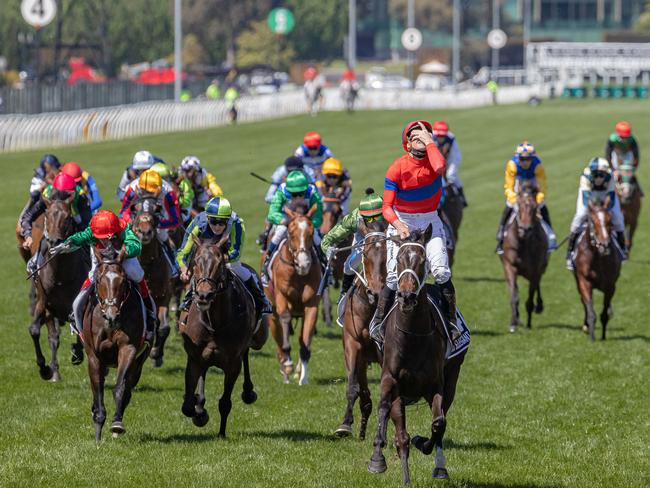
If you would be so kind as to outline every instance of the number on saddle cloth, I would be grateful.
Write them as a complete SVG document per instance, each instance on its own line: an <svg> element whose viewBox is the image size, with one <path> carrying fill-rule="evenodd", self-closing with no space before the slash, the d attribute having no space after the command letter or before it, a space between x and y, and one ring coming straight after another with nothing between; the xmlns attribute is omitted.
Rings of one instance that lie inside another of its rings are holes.
<svg viewBox="0 0 650 488"><path fill-rule="evenodd" d="M461 333L453 343L447 333L447 328L443 327L442 333L447 337L447 349L445 359L448 360L460 354L469 348L471 337L470 331L466 322L459 308L457 306L456 319L456 324ZM440 320L444 322L446 314L442 312L447 305L442 296L439 285L426 284L425 288L427 292L427 297L433 308L432 313L437 314Z"/></svg>

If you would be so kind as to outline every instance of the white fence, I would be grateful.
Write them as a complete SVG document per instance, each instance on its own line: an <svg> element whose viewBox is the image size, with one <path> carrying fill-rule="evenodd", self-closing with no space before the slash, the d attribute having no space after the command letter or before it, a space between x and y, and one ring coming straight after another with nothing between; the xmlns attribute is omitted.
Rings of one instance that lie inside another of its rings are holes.
<svg viewBox="0 0 650 488"><path fill-rule="evenodd" d="M164 102L148 102L138 104L70 112L48 113L32 115L0 115L0 152L7 152L127 138L142 135L197 129L226 125L228 110L224 101L197 100L184 103ZM355 107L360 110L397 109L423 109L462 108L488 105L492 103L492 96L485 88L456 92L423 92L408 90L363 90ZM238 123L290 116L305 113L306 108L302 91L244 97L237 101ZM498 94L499 103L523 103L532 96L545 97L549 87L503 87ZM337 89L327 89L324 93L323 110L344 110L344 104Z"/></svg>

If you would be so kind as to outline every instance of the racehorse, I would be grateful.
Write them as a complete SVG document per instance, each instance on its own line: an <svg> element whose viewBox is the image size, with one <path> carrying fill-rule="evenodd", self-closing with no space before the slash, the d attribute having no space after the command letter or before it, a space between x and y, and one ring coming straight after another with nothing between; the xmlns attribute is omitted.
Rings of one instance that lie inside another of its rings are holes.
<svg viewBox="0 0 650 488"><path fill-rule="evenodd" d="M445 185L445 197L440 209L440 215L441 219L445 225L445 230L450 229L452 235L448 235L447 239L451 246L447 245L449 264L450 268L453 264L454 255L459 236L459 229L462 221L464 204L461 196L456 186L452 184Z"/></svg>
<svg viewBox="0 0 650 488"><path fill-rule="evenodd" d="M232 406L231 395L243 364L244 376L242 399L247 405L255 402L257 398L250 376L248 352L250 347L257 350L262 348L268 336L267 324L262 319L257 325L254 301L244 285L227 267L228 234L217 242L203 241L192 235L196 248L193 260L194 297L186 320L181 323L180 330L187 356L187 364L185 372L185 390L182 411L185 416L190 417L196 426L203 427L208 423L209 416L205 407L205 376L209 367L216 366L224 371L224 391L219 401L220 423L219 436L225 437L227 419Z"/></svg>
<svg viewBox="0 0 650 488"><path fill-rule="evenodd" d="M29 329L34 345L41 378L55 382L60 380L60 376L57 355L59 343L60 326L67 322L75 298L88 274L89 268L89 257L83 255L88 251L79 249L72 253L56 255L38 271L33 280L35 291L35 300L32 312L33 319ZM45 200L47 208L44 214L44 236L40 244L44 256L48 256L48 251L63 241L75 232L75 222L72 215L71 206L74 196L70 196L65 200ZM48 339L52 353L50 365L47 367L40 345L40 330L44 323L48 326Z"/></svg>
<svg viewBox="0 0 650 488"><path fill-rule="evenodd" d="M307 369L311 354L310 346L315 330L318 313L319 298L317 292L321 277L321 268L313 244L314 228L309 216L316 210L315 206L309 209L304 205L295 205L294 210L285 207L284 212L289 218L287 239L280 246L273 261L269 265L273 276L265 291L274 308L274 313L269 316L270 329L277 345L277 355L285 383L289 382L289 377L294 371L294 364L291 358L290 332L292 318L302 317L302 329L299 337L300 351L300 360L297 371L300 386L308 383L308 373Z"/></svg>
<svg viewBox="0 0 650 488"><path fill-rule="evenodd" d="M583 331L590 334L591 341L595 340L595 324L596 318L592 298L592 292L594 288L603 292L604 296L603 307L600 317L602 328L602 340L606 339L606 326L613 313L611 303L616 287L616 282L620 273L622 258L611 237L610 216L608 210L609 203L607 198L605 202L593 201L588 202L589 215L588 220L588 229L577 239L576 248L575 269L574 274L585 312Z"/></svg>
<svg viewBox="0 0 650 488"><path fill-rule="evenodd" d="M157 237L158 211L155 199L151 198L146 198L138 201L134 206L135 214L133 221L133 230L142 242L142 250L138 259L145 273L145 277L150 288L151 295L157 307L157 317L156 338L150 353L154 367L161 367L163 363L164 346L170 331L168 308L174 292L173 282L171 278L171 272L163 253L162 245Z"/></svg>
<svg viewBox="0 0 650 488"><path fill-rule="evenodd" d="M634 174L634 167L630 164L625 163L618 166L618 170L619 180L616 185L617 193L618 194L626 228L626 245L629 251L631 249L633 238L637 225L638 218L640 213L642 192Z"/></svg>
<svg viewBox="0 0 650 488"><path fill-rule="evenodd" d="M504 231L503 252L501 256L505 276L511 295L511 313L510 332L515 332L520 323L519 316L519 295L516 276L521 275L529 281L529 291L526 303L527 319L527 327L531 328L533 311L540 314L543 310L543 302L541 294L540 282L548 263L548 240L537 212L536 194L537 190L533 184L524 183L518 192L516 209L507 223ZM533 301L536 294L536 303Z"/></svg>
<svg viewBox="0 0 650 488"><path fill-rule="evenodd" d="M367 225L362 221L358 227L364 239L356 244L362 246L362 273L358 275L355 283L346 300L344 308L344 321L342 338L347 374L347 406L342 423L334 433L341 438L352 434L353 412L354 404L359 397L361 416L359 436L360 440L365 439L367 425L372 409L370 391L368 387L367 370L371 362L381 364L381 354L370 337L368 326L375 312L379 294L384 285L386 276L386 240L385 233L387 225L385 221L380 219Z"/></svg>
<svg viewBox="0 0 650 488"><path fill-rule="evenodd" d="M95 440L99 444L106 416L106 409L104 403L104 384L109 367L117 367L117 372L113 393L115 404L115 411L110 428L114 438L126 432L123 422L123 415L130 401L133 389L139 381L149 345L144 341L145 319L145 309L135 284L129 281L122 266L125 256L125 248L117 250L110 246L101 250L93 248L97 264L94 288L94 294L84 312L82 337L88 359L90 380L93 395L92 416L95 426Z"/></svg>
<svg viewBox="0 0 650 488"><path fill-rule="evenodd" d="M337 189L330 187L325 193L323 200L323 222L320 228L321 235L325 235L338 223L342 216L341 195L342 188ZM336 253L331 262L331 271L334 282L334 288L338 289L343 278L344 265L351 252L350 249ZM322 294L323 312L323 318L329 328L332 324L332 305L329 287L325 287ZM349 247L352 243L352 235L340 244L341 247Z"/></svg>
<svg viewBox="0 0 650 488"><path fill-rule="evenodd" d="M445 412L443 407L444 385L444 372L447 338L441 316L435 312L429 300L425 283L428 272L425 245L430 240L432 229L430 224L425 231L414 231L406 240L396 240L399 245L396 269L398 276L397 304L386 319L383 366L381 372L377 435L374 441L374 451L368 466L371 473L383 473L387 468L382 450L386 446L387 422L389 413L396 429L395 442L402 466L402 478L405 485L410 482L408 461L410 440L406 428L405 406L423 397L429 405L433 416L430 439L417 436L413 438L414 446L428 456L436 446L436 466L433 472L434 478L448 478L442 442L446 426Z"/></svg>

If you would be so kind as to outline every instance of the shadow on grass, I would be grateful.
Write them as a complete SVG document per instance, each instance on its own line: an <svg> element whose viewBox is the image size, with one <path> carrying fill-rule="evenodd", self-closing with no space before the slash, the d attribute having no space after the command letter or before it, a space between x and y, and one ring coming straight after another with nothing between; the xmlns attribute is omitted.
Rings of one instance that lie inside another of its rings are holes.
<svg viewBox="0 0 650 488"><path fill-rule="evenodd" d="M290 429L290 430L286 429L272 432L257 431L249 432L248 435L255 437L270 439L282 439L294 442L301 442L313 440L325 440L330 441L335 440L333 436L320 433L307 431Z"/></svg>
<svg viewBox="0 0 650 488"><path fill-rule="evenodd" d="M319 385L345 384L347 383L346 377L340 376L330 376L328 377L323 377L317 378L313 381ZM379 384L379 378L368 378L368 384Z"/></svg>
<svg viewBox="0 0 650 488"><path fill-rule="evenodd" d="M553 329L559 329L577 331L581 331L581 327L577 325L573 324L557 323L553 323L549 324L546 324L538 326L537 328L542 329L552 328Z"/></svg>
<svg viewBox="0 0 650 488"><path fill-rule="evenodd" d="M216 440L218 437L217 433L209 433L184 434L175 434L164 436L159 436L146 433L141 435L140 436L140 441L145 442L159 442L168 444L171 443L188 443L207 442Z"/></svg>
<svg viewBox="0 0 650 488"><path fill-rule="evenodd" d="M511 449L514 447L509 445L498 444L494 442L489 441L469 442L459 442L452 439L445 439L443 445L445 449L472 450L506 450Z"/></svg>
<svg viewBox="0 0 650 488"><path fill-rule="evenodd" d="M635 335L629 335L614 337L610 337L606 340L619 341L625 341L640 340L646 342L650 342L650 337L638 334L633 334Z"/></svg>
<svg viewBox="0 0 650 488"><path fill-rule="evenodd" d="M455 278L455 281L462 281L474 283L477 282L484 282L501 283L505 282L505 278L501 278L482 276L461 276Z"/></svg>
<svg viewBox="0 0 650 488"><path fill-rule="evenodd" d="M341 340L341 333L337 334L332 331L332 328L328 328L325 326L318 328L318 332L316 335L317 337L322 338L333 340Z"/></svg>
<svg viewBox="0 0 650 488"><path fill-rule="evenodd" d="M517 483L482 482L477 482L473 480L459 479L454 479L454 485L461 486L465 486L473 488L554 488L562 485L553 484Z"/></svg>
<svg viewBox="0 0 650 488"><path fill-rule="evenodd" d="M273 356L269 353L264 351L256 351L251 349L249 352L249 358L260 357L262 357L267 358Z"/></svg>
<svg viewBox="0 0 650 488"><path fill-rule="evenodd" d="M185 370L185 367L180 366L176 366L168 367L162 366L164 367L160 369L164 374L171 375L184 374Z"/></svg>
<svg viewBox="0 0 650 488"><path fill-rule="evenodd" d="M471 330L470 332L472 337L473 336L498 337L499 336L505 335L505 332L500 332L488 330Z"/></svg>

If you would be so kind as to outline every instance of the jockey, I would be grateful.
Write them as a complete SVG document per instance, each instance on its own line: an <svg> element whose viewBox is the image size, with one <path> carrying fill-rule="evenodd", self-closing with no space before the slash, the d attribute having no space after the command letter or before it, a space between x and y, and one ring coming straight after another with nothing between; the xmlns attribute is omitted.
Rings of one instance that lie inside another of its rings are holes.
<svg viewBox="0 0 650 488"><path fill-rule="evenodd" d="M446 165L445 183L453 186L457 189L464 207L468 206L464 195L463 186L459 176L459 168L461 163L462 157L457 140L452 132L450 132L447 122L442 121L435 121L433 126L434 142L445 159Z"/></svg>
<svg viewBox="0 0 650 488"><path fill-rule="evenodd" d="M624 218L622 214L618 197L616 193L612 169L608 161L603 158L593 157L581 174L575 215L571 224L566 260L567 269L574 271L572 256L581 229L588 216L588 203L590 199L604 201L608 199L609 203L608 209L611 217L611 223L618 243L623 253L623 259L626 260L627 250L625 245Z"/></svg>
<svg viewBox="0 0 650 488"><path fill-rule="evenodd" d="M90 208L93 215L102 205L102 200L95 179L87 171L83 171L77 163L73 162L68 162L61 168L61 172L67 174L72 177L81 188L81 195L85 195L89 201Z"/></svg>
<svg viewBox="0 0 650 488"><path fill-rule="evenodd" d="M139 177L142 172L150 168L155 162L154 156L148 151L143 150L137 152L134 156L132 162L124 171L116 192L117 198L122 201L129 185L132 182Z"/></svg>
<svg viewBox="0 0 650 488"><path fill-rule="evenodd" d="M32 207L24 213L20 223L21 227L21 235L24 239L23 248L29 250L32 245L32 227L37 218L45 212L48 200L65 200L72 197L71 207L71 214L78 228L84 228L90 222L91 216L90 208L86 196L82 195L80 186L76 184L73 178L66 174L61 172L54 179L51 185L49 185L43 190L42 195ZM42 245L46 239L42 239L38 251L29 261L27 265L28 273L32 273L41 263L42 259Z"/></svg>
<svg viewBox="0 0 650 488"><path fill-rule="evenodd" d="M547 232L550 242L548 250L550 252L556 249L556 236L552 230L549 212L545 202L545 198L547 191L547 180L545 170L540 160L536 155L536 151L534 146L525 141L517 146L515 154L506 164L504 189L506 198L506 206L503 211L496 236L497 242L496 254L502 254L503 234L508 221L517 202L517 194L522 181L532 181L537 188L536 199L542 218L547 226L543 229Z"/></svg>
<svg viewBox="0 0 650 488"><path fill-rule="evenodd" d="M326 159L333 157L331 150L327 146L322 143L320 134L316 132L308 132L304 137L303 144L298 147L295 152L294 156L301 158L305 166L311 168L315 176L318 177L321 172L321 167Z"/></svg>
<svg viewBox="0 0 650 488"><path fill-rule="evenodd" d="M150 169L143 172L138 179L132 182L128 187L124 197L119 215L129 224L132 219L131 210L139 198L154 198L160 211L160 218L158 222L157 237L162 246L164 255L170 267L172 278L178 277L178 270L174 257L173 246L168 231L181 225L179 203L177 198L170 184L163 180L156 171Z"/></svg>
<svg viewBox="0 0 650 488"><path fill-rule="evenodd" d="M352 181L347 170L343 166L340 160L332 157L327 159L323 164L322 168L322 172L316 183L317 188L321 191L321 195L326 190L333 187L342 191L340 195L341 207L344 215L349 214L349 198L352 191Z"/></svg>
<svg viewBox="0 0 650 488"><path fill-rule="evenodd" d="M398 235L402 239L407 238L412 230L426 229L428 225L432 225L432 235L426 246L426 253L429 269L440 289L441 294L447 305L445 326L452 341L459 337L460 333L456 325L456 310L455 291L451 279L451 272L448 262L443 225L437 212L442 192L442 182L445 172L445 160L433 141L432 126L422 119L408 123L402 134L402 145L407 154L395 160L386 173L383 204L383 216L390 225L387 231L389 237ZM381 292L375 317L370 326L371 337L379 344L383 343L384 331L384 319L392 304L398 284L398 278L396 270L399 245L388 239L387 244L387 282Z"/></svg>
<svg viewBox="0 0 650 488"><path fill-rule="evenodd" d="M194 199L194 192L189 182L182 177L178 183L178 200L182 222L187 223L191 217L192 204ZM162 180L166 182L171 186L174 178L174 174L167 164L163 162L157 162L150 169L156 172L161 176Z"/></svg>
<svg viewBox="0 0 650 488"><path fill-rule="evenodd" d="M369 224L376 220L383 220L382 210L383 198L375 193L373 188L367 188L365 197L361 201L358 207L341 219L323 238L321 242L321 248L329 260L337 245L344 241L349 235L354 235L353 245L361 243L365 237L358 230L359 222L362 220ZM352 249L350 256L347 259L344 266L344 276L340 294L339 301L343 298L353 283L355 276L355 269L361 264L363 253L362 247L357 247Z"/></svg>
<svg viewBox="0 0 650 488"><path fill-rule="evenodd" d="M194 192L194 207L198 210L202 210L210 198L220 196L224 193L217 183L214 175L202 167L199 159L195 156L188 155L183 159L181 163L179 176L186 178L191 185Z"/></svg>
<svg viewBox="0 0 650 488"><path fill-rule="evenodd" d="M618 151L622 156L628 153L632 152L632 164L635 170L638 166L639 162L639 150L637 142L632 133L631 127L629 123L625 121L621 121L616 124L615 128L615 132L610 135L605 150L605 157L615 171L616 171L622 162L618 160L619 158Z"/></svg>
<svg viewBox="0 0 650 488"><path fill-rule="evenodd" d="M214 241L220 240L224 234L228 234L230 245L227 257L227 267L242 281L253 297L258 319L264 314L272 313L272 308L257 280L257 275L240 261L243 245L245 241L245 227L243 221L232 209L229 201L223 197L214 197L206 203L206 209L194 218L187 231L182 244L176 256L176 260L181 272L181 279L185 282L189 281L190 270L188 268L188 262L194 243L193 237ZM193 287L191 287L185 297L180 309L184 311L189 309L193 295Z"/></svg>
<svg viewBox="0 0 650 488"><path fill-rule="evenodd" d="M53 180L59 172L61 164L56 156L52 154L45 154L41 159L39 165L34 171L30 184L30 199L27 204L23 209L19 217L19 222L22 220L24 213L32 208L40 198L42 192Z"/></svg>
<svg viewBox="0 0 650 488"><path fill-rule="evenodd" d="M265 286L269 281L268 266L271 258L287 234L288 228L288 221L284 212L284 206L295 198L305 199L311 209L316 204L316 210L310 218L314 226L313 241L321 264L325 263L326 259L320 248L320 240L319 228L322 223L322 202L318 191L314 185L309 183L305 174L300 171L292 171L287 177L286 181L280 185L274 196L268 212L267 219L275 228L262 268L262 280Z"/></svg>
<svg viewBox="0 0 650 488"><path fill-rule="evenodd" d="M145 341L151 342L154 332L156 320L156 306L151 296L144 276L144 272L137 258L141 252L141 242L127 223L119 218L112 212L105 210L99 210L92 218L89 225L86 229L71 236L50 251L51 254L70 252L84 246L96 246L99 250L111 244L117 251L124 246L125 252L125 258L122 264L124 271L128 278L138 285L139 291L146 309L145 326ZM88 276L73 303L74 325L76 331L80 336L83 329L83 317L86 304L93 288L95 277L95 271L98 264L94 252L91 252L92 266Z"/></svg>
<svg viewBox="0 0 650 488"><path fill-rule="evenodd" d="M311 167L304 165L302 158L295 156L289 156L282 165L276 168L271 177L271 183L265 197L265 203L270 204L279 186L285 181L287 176L291 171L298 170L303 172L307 177L309 184L316 184L316 178Z"/></svg>

